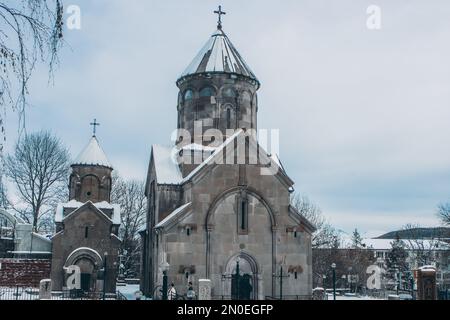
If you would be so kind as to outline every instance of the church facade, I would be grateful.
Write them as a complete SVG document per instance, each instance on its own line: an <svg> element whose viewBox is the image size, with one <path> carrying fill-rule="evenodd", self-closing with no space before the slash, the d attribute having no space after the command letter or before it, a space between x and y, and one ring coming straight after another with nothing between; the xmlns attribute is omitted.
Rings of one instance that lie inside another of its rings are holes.
<svg viewBox="0 0 450 320"><path fill-rule="evenodd" d="M150 296L156 295L163 281L163 271L171 281L182 295L190 282L197 284L199 279L210 279L212 284L212 297L216 299L264 299L268 296L274 297L279 295L281 285L283 297L310 296L312 289L312 268L311 235L316 229L289 204L294 183L286 173L277 156L267 153L258 142L256 137L258 105L257 92L260 86L259 81L224 32L220 21L217 29L177 82L179 88L177 132L175 146L169 147L156 145L152 147L146 186L148 205L146 228L140 232L143 240L141 286L144 293Z"/></svg>
<svg viewBox="0 0 450 320"><path fill-rule="evenodd" d="M115 293L117 276L119 250L121 242L118 236L120 221L120 206L110 203L112 168L94 133L88 144L71 166L72 170L69 183L69 202L58 204L55 216L56 233L52 238L52 257L51 270L52 290L57 291L75 287L86 292L98 292ZM79 283L68 278L74 273L73 265L80 271Z"/></svg>

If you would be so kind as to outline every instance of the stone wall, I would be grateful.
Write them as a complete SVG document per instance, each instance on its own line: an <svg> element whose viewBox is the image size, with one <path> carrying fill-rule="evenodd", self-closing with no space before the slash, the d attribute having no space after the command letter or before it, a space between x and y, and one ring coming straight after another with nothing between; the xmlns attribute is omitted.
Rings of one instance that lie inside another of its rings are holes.
<svg viewBox="0 0 450 320"><path fill-rule="evenodd" d="M50 278L51 260L37 260L15 259L0 259L0 286L6 287L21 286L26 286L38 288L39 286L39 282L43 279Z"/></svg>

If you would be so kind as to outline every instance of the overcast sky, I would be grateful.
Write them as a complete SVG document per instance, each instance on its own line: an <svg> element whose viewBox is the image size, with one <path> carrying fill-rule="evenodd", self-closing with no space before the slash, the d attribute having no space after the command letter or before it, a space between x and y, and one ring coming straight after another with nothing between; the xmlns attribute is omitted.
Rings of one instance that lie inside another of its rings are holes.
<svg viewBox="0 0 450 320"><path fill-rule="evenodd" d="M259 128L280 128L280 157L298 192L308 195L335 226L347 232L357 227L367 236L375 236L401 227L407 223L418 223L425 226L437 226L436 205L450 197L450 1L384 0L239 1L223 0L222 5L227 14L224 18L224 30L262 83L259 93ZM50 129L63 139L75 157L91 136L90 121L96 117L101 124L98 133L99 140L115 168L125 177L144 179L153 143L170 145L170 134L176 125L177 90L175 81L214 31L217 17L213 13L220 1L192 0L188 1L108 0L85 1L65 0L65 5L78 4L82 14L82 30L66 30L67 45L63 50L54 85L48 85L46 69L35 72L31 87L31 107L27 112L27 131ZM366 27L367 7L373 3L381 8L381 30L370 30ZM9 117L7 151L14 143L17 121L12 113Z"/></svg>

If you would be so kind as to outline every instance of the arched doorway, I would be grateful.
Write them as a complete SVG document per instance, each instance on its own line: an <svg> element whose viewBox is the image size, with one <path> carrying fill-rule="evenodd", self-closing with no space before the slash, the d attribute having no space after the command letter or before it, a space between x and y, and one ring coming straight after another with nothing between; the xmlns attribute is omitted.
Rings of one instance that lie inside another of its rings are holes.
<svg viewBox="0 0 450 320"><path fill-rule="evenodd" d="M66 268L73 265L78 266L80 270L80 282L82 291L87 292L97 291L100 288L97 288L97 275L99 270L102 266L102 259L98 252L92 249L88 248L80 248L73 251L69 256L66 261L65 266Z"/></svg>
<svg viewBox="0 0 450 320"><path fill-rule="evenodd" d="M255 259L247 253L242 252L229 259L225 268L226 272L222 277L225 283L223 284L224 296L229 296L233 300L257 300L258 296L259 288L258 265Z"/></svg>

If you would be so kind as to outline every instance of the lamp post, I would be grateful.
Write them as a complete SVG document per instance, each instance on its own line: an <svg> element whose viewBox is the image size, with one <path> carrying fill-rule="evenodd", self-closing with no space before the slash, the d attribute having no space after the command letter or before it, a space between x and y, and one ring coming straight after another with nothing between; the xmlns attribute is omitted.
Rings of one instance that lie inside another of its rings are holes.
<svg viewBox="0 0 450 320"><path fill-rule="evenodd" d="M332 268L333 276L333 300L336 300L336 273L335 268L336 270L336 264L334 263L332 263L331 268Z"/></svg>
<svg viewBox="0 0 450 320"><path fill-rule="evenodd" d="M163 274L162 294L162 300L168 300L168 294L167 296L168 290L168 279L167 272L169 269L170 265L166 262L164 262L161 266L161 267Z"/></svg>
<svg viewBox="0 0 450 320"><path fill-rule="evenodd" d="M103 277L103 300L105 300L106 294L106 286L107 264L107 259L108 253L106 252L104 252L104 256Z"/></svg>

